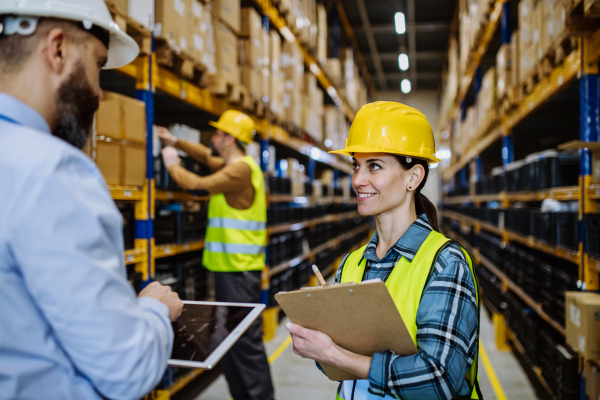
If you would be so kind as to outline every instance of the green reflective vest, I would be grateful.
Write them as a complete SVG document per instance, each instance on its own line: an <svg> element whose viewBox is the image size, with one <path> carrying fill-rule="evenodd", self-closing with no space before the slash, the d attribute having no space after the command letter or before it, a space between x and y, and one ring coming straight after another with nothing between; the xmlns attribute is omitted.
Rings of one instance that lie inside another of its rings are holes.
<svg viewBox="0 0 600 400"><path fill-rule="evenodd" d="M208 270L216 272L237 272L261 270L265 267L265 248L267 240L266 221L266 198L263 174L260 168L251 156L246 156L237 161L247 163L251 169L251 179L255 192L253 204L248 209L240 210L230 207L222 193L211 196L208 209L208 226L206 231L205 244L203 255L203 264Z"/></svg>
<svg viewBox="0 0 600 400"><path fill-rule="evenodd" d="M440 251L452 241L436 231L431 231L411 262L404 257L397 263L386 282L387 287L414 343L417 347L417 328L416 319L421 297ZM362 258L366 245L349 255L342 269L341 282L362 282L367 260ZM351 395L354 391L354 400L370 398L368 393L357 393L367 390L369 384L356 385L351 381L342 383L336 399L345 400L352 400ZM483 399L480 395L477 370L479 349L477 349L474 361L466 375L466 379L473 392L468 399ZM472 256L460 246L468 263L474 281L479 312L479 286L473 268ZM385 398L394 398L389 395Z"/></svg>

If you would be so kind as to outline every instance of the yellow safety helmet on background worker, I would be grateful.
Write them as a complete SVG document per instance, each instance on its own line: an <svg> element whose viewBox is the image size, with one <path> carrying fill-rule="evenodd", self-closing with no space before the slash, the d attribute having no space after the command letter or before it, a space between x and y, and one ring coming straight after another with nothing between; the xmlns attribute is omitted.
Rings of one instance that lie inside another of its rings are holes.
<svg viewBox="0 0 600 400"><path fill-rule="evenodd" d="M357 113L351 127L343 149L329 152L349 156L353 153L390 153L425 159L436 164L441 161L434 156L436 152L434 136L431 126L424 115L420 111L400 103L388 101L380 101L364 105Z"/></svg>
<svg viewBox="0 0 600 400"><path fill-rule="evenodd" d="M217 122L210 121L209 124L214 127L238 139L247 144L252 142L256 131L255 123L248 115L236 110L226 110L221 116Z"/></svg>

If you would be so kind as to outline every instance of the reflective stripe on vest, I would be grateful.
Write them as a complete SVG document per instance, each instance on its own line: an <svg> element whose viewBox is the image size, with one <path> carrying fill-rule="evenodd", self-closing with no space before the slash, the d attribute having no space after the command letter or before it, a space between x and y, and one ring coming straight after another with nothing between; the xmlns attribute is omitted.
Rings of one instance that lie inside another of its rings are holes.
<svg viewBox="0 0 600 400"><path fill-rule="evenodd" d="M431 271L441 250L451 241L437 231L431 231L411 262L404 257L397 263L387 280L386 285L400 313L413 342L417 345L417 329L416 318L422 295ZM362 257L366 247L364 246L349 255L342 269L341 282L361 282L363 278L367 260ZM354 387L354 381L343 381L335 400L353 400L382 399L380 397L369 394L367 390L369 385L368 380L359 380ZM472 389L470 399L480 399L478 392L478 347L474 360L465 378ZM479 287L473 268L472 258L467 251L460 247L466 259L473 278L476 291L477 303L479 312ZM394 399L397 397L386 395L384 399Z"/></svg>
<svg viewBox="0 0 600 400"><path fill-rule="evenodd" d="M208 209L208 223L205 240L205 246L203 254L203 264L207 269L217 272L238 272L256 270L262 270L265 265L265 249L267 241L266 222L266 199L263 174L260 168L251 156L244 156L237 162L244 162L251 167L251 179L255 192L253 204L247 210L240 210L230 207L227 202L224 194L216 194L211 197Z"/></svg>

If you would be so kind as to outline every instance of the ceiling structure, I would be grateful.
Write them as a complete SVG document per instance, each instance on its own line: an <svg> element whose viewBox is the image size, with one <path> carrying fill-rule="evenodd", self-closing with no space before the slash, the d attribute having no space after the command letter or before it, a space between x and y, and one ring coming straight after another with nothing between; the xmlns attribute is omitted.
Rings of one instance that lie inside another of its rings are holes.
<svg viewBox="0 0 600 400"><path fill-rule="evenodd" d="M358 47L363 56L368 70L377 91L400 90L400 82L405 78L411 81L412 90L427 89L438 89L441 83L443 67L445 63L451 29L457 7L457 0L324 0L324 3L330 14L335 12L337 1L341 3L343 10L355 36ZM397 11L404 13L406 22L406 33L396 34L394 18ZM409 58L409 67L406 72L399 69L398 57L400 53L406 53ZM330 28L330 36L334 30ZM342 26L341 32L345 32Z"/></svg>

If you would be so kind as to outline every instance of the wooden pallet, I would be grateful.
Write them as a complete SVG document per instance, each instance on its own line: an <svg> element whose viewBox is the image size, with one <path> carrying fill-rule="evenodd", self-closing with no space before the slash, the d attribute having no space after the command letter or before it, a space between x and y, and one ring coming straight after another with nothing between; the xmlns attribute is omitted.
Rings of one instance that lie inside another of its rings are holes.
<svg viewBox="0 0 600 400"><path fill-rule="evenodd" d="M201 63L194 59L186 53L169 38L155 38L155 47L156 59L158 64L171 70L180 76L196 84L200 83L203 75L207 68Z"/></svg>
<svg viewBox="0 0 600 400"><path fill-rule="evenodd" d="M555 41L552 49L548 51L547 55L553 64L553 68L557 66L573 51L577 49L578 45L578 39L572 36L566 32L562 32L564 33Z"/></svg>
<svg viewBox="0 0 600 400"><path fill-rule="evenodd" d="M149 55L151 52L151 31L135 20L129 17L126 11L119 8L110 1L105 1L106 4L113 19L122 31L125 32L135 40L140 49L140 55Z"/></svg>
<svg viewBox="0 0 600 400"><path fill-rule="evenodd" d="M536 66L522 78L521 82L517 85L518 95L523 97L526 96L533 91L534 87L543 79L544 75L544 69L539 61Z"/></svg>

